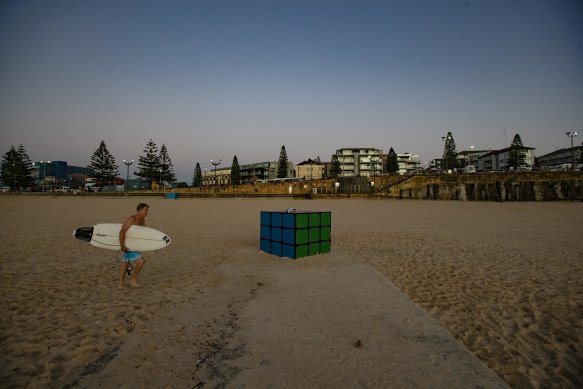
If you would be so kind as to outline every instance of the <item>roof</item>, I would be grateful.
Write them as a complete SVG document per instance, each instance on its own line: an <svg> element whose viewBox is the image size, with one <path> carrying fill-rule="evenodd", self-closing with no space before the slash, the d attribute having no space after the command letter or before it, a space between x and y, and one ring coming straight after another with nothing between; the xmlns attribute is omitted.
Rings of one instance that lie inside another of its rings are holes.
<svg viewBox="0 0 583 389"><path fill-rule="evenodd" d="M503 149L497 150L493 150L479 157L480 159L483 158L494 155L501 154L505 152L507 152L515 148L514 146L510 146ZM516 147L516 148L524 150L533 150L536 148L521 146Z"/></svg>

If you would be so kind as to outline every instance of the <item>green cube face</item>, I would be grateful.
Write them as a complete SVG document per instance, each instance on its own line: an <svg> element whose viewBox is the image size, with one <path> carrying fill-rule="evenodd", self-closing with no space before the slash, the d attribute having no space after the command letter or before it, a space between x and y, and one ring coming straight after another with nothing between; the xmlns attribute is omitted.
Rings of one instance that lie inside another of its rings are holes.
<svg viewBox="0 0 583 389"><path fill-rule="evenodd" d="M300 258L308 256L308 246L306 245L296 246L296 258Z"/></svg>
<svg viewBox="0 0 583 389"><path fill-rule="evenodd" d="M308 214L304 214L296 214L296 223L295 227L298 228L307 228L309 225L309 221Z"/></svg>
<svg viewBox="0 0 583 389"><path fill-rule="evenodd" d="M309 231L309 243L321 241L320 240L320 228L310 228Z"/></svg>
<svg viewBox="0 0 583 389"><path fill-rule="evenodd" d="M330 253L330 249L331 247L330 241L323 241L321 242L320 243L320 253Z"/></svg>
<svg viewBox="0 0 583 389"><path fill-rule="evenodd" d="M331 213L329 212L322 212L321 215L321 226L331 226Z"/></svg>
<svg viewBox="0 0 583 389"><path fill-rule="evenodd" d="M308 251L310 256L312 255L316 255L320 253L320 243L318 242L314 242L316 243L310 243L309 245L309 249Z"/></svg>
<svg viewBox="0 0 583 389"><path fill-rule="evenodd" d="M320 226L320 213L310 213L309 216L309 226L312 227L316 227Z"/></svg>
<svg viewBox="0 0 583 389"><path fill-rule="evenodd" d="M320 239L323 240L330 240L331 234L331 228L329 227L321 227L320 230Z"/></svg>
<svg viewBox="0 0 583 389"><path fill-rule="evenodd" d="M304 244L308 243L309 237L308 233L308 229L298 229L300 230L296 230L296 239L295 243L298 244Z"/></svg>

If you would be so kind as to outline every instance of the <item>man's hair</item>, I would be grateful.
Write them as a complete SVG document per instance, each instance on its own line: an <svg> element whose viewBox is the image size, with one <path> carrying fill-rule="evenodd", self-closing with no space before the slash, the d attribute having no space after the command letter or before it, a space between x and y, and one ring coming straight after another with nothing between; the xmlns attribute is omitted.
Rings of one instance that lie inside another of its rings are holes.
<svg viewBox="0 0 583 389"><path fill-rule="evenodd" d="M140 203L139 205L138 203L137 210L138 211L142 210L140 209L147 207L145 208L149 208L149 206L148 205L144 203Z"/></svg>

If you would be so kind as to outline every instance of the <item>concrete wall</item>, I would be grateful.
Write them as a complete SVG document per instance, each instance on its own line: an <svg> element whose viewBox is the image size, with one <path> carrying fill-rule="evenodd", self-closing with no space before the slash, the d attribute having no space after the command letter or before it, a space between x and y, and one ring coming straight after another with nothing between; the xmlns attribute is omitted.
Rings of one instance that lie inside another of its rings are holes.
<svg viewBox="0 0 583 389"><path fill-rule="evenodd" d="M170 191L180 193L179 197L266 196L291 196L314 198L386 198L483 201L583 201L583 172L527 172L510 174L498 173L484 174L441 175L392 176L374 177L366 177L348 178L343 178L342 185L336 187L337 179L294 182L262 183L201 188L174 189ZM165 196L167 191L151 191L145 190L126 193L116 193L115 195ZM370 185L374 180L375 186Z"/></svg>
<svg viewBox="0 0 583 389"><path fill-rule="evenodd" d="M383 194L388 197L422 199L459 200L470 201L532 201L583 200L583 176L582 172L558 173L544 173L534 173L457 175L427 176L416 176L397 184L387 186Z"/></svg>

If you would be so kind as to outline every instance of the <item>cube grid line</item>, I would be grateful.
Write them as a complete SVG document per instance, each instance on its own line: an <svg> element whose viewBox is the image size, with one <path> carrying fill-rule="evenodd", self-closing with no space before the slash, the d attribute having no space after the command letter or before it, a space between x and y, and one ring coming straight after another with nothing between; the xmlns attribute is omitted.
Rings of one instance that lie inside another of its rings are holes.
<svg viewBox="0 0 583 389"><path fill-rule="evenodd" d="M331 249L331 212L327 211L322 212L308 211L283 212L273 211L261 211L260 218L260 250L273 255L295 259L313 255L329 253Z"/></svg>

